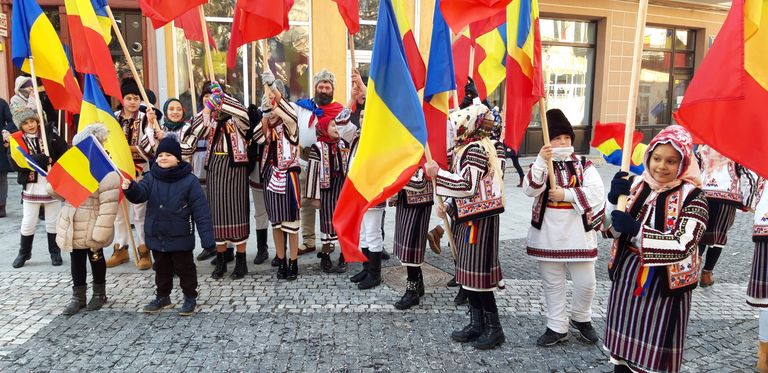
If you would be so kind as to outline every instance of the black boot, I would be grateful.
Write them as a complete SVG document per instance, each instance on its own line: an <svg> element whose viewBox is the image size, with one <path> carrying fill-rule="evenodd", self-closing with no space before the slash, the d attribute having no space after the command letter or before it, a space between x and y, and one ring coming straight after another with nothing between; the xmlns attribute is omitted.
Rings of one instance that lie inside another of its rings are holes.
<svg viewBox="0 0 768 373"><path fill-rule="evenodd" d="M420 270L417 284L417 292L419 296L419 297L423 297L425 294L425 287L423 279L423 274Z"/></svg>
<svg viewBox="0 0 768 373"><path fill-rule="evenodd" d="M335 271L333 267L333 264L329 253L323 252L319 252L316 256L322 260L320 260L320 264L321 270L325 273L334 273Z"/></svg>
<svg viewBox="0 0 768 373"><path fill-rule="evenodd" d="M289 258L288 265L288 270L286 280L291 281L296 280L298 275L298 270L297 259L295 260L290 260Z"/></svg>
<svg viewBox="0 0 768 373"><path fill-rule="evenodd" d="M255 265L261 264L268 259L268 246L267 241L268 229L256 230L257 246L257 254L253 261Z"/></svg>
<svg viewBox="0 0 768 373"><path fill-rule="evenodd" d="M101 309L103 305L107 302L107 298L105 288L105 284L99 284L93 283L93 294L91 300L88 302L86 307L88 311L95 311Z"/></svg>
<svg viewBox="0 0 768 373"><path fill-rule="evenodd" d="M244 278L247 273L248 273L246 259L246 253L242 253L238 252L236 255L236 260L235 267L233 271L230 276L233 279L240 279Z"/></svg>
<svg viewBox="0 0 768 373"><path fill-rule="evenodd" d="M288 275L288 266L287 257L281 258L283 259L277 258L278 262L277 279L286 279Z"/></svg>
<svg viewBox="0 0 768 373"><path fill-rule="evenodd" d="M483 333L473 342L473 347L482 350L487 350L495 348L505 342L505 337L500 322L498 312L490 313L492 312L484 312L485 322Z"/></svg>
<svg viewBox="0 0 768 373"><path fill-rule="evenodd" d="M470 315L470 323L460 330L455 331L451 333L451 337L454 341L461 342L470 342L480 337L484 330L484 325L483 310L480 308L473 308L471 306L468 312Z"/></svg>
<svg viewBox="0 0 768 373"><path fill-rule="evenodd" d="M56 242L56 233L47 233L48 243L48 247L52 265L55 266L61 266L62 262L61 251Z"/></svg>
<svg viewBox="0 0 768 373"><path fill-rule="evenodd" d="M280 264L280 260L277 256L277 254L275 254L275 255L271 262L271 266L274 267L278 267Z"/></svg>
<svg viewBox="0 0 768 373"><path fill-rule="evenodd" d="M225 259L226 264L235 260L234 249L234 247L227 247L224 257ZM217 264L218 254L211 262L212 266Z"/></svg>
<svg viewBox="0 0 768 373"><path fill-rule="evenodd" d="M362 264L363 268L360 272L351 277L350 276L350 281L354 283L358 283L363 280L366 276L368 267L368 262L363 262ZM362 252L370 261L370 252L368 248L362 248Z"/></svg>
<svg viewBox="0 0 768 373"><path fill-rule="evenodd" d="M82 309L86 307L86 300L87 284L82 286L73 286L73 294L71 299L69 303L65 308L62 313L64 315L69 316L73 315L77 313Z"/></svg>
<svg viewBox="0 0 768 373"><path fill-rule="evenodd" d="M468 301L468 297L467 292L462 288L464 287L459 287L459 291L454 299L454 304L457 306L465 305Z"/></svg>
<svg viewBox="0 0 768 373"><path fill-rule="evenodd" d="M419 285L417 281L407 281L405 293L399 301L395 303L394 307L399 310L405 310L410 308L415 305L419 305L420 299L418 292Z"/></svg>
<svg viewBox="0 0 768 373"><path fill-rule="evenodd" d="M216 256L216 252L215 248L211 250L202 249L204 250L196 257L197 262L198 261L204 261L215 257Z"/></svg>
<svg viewBox="0 0 768 373"><path fill-rule="evenodd" d="M212 278L217 279L222 279L227 270L227 267L225 257L225 252L216 252L216 263L215 268L211 275Z"/></svg>
<svg viewBox="0 0 768 373"><path fill-rule="evenodd" d="M343 273L347 272L348 268L348 266L344 258L343 253L339 254L338 264L335 270L338 273Z"/></svg>
<svg viewBox="0 0 768 373"><path fill-rule="evenodd" d="M377 286L381 283L381 268L382 252L369 252L369 260L368 269L365 277L358 285L358 289L363 290L369 289L373 288Z"/></svg>
<svg viewBox="0 0 768 373"><path fill-rule="evenodd" d="M26 261L31 260L31 253L34 235L27 236L21 235L20 242L20 247L19 252L12 265L14 268L18 268L23 267Z"/></svg>
<svg viewBox="0 0 768 373"><path fill-rule="evenodd" d="M387 261L390 259L390 256L386 249L383 249L382 252L382 260Z"/></svg>

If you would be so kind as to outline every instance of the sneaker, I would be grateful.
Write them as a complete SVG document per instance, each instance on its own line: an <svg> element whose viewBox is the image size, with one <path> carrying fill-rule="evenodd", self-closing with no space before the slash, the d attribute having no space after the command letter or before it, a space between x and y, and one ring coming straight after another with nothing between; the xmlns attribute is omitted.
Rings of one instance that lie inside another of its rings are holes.
<svg viewBox="0 0 768 373"><path fill-rule="evenodd" d="M578 322L571 320L569 325L579 331L577 338L585 342L592 343L592 344L597 343L599 338L596 330L592 327L591 322Z"/></svg>
<svg viewBox="0 0 768 373"><path fill-rule="evenodd" d="M157 297L147 305L143 308L143 312L148 313L153 313L161 311L162 309L169 308L173 307L169 296L162 297Z"/></svg>
<svg viewBox="0 0 768 373"><path fill-rule="evenodd" d="M199 261L206 261L206 260L214 258L216 254L216 250L211 250L209 251L204 249L201 253L197 255L196 260Z"/></svg>
<svg viewBox="0 0 768 373"><path fill-rule="evenodd" d="M547 328L545 333L539 337L537 341L537 345L543 347L547 347L552 346L558 343L566 341L570 338L568 333L558 333L548 328Z"/></svg>
<svg viewBox="0 0 768 373"><path fill-rule="evenodd" d="M192 298L189 298L185 297L184 302L178 313L181 316L188 316L193 315L196 307L196 299Z"/></svg>

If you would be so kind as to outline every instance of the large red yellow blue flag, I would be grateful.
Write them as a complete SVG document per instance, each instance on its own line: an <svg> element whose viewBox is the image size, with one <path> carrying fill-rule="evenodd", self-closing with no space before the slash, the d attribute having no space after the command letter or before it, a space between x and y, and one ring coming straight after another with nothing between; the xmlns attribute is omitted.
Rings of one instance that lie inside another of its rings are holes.
<svg viewBox="0 0 768 373"><path fill-rule="evenodd" d="M730 12L710 50L698 68L686 92L682 103L675 115L677 122L688 128L694 137L710 146L725 156L768 179L768 140L768 118L763 110L768 99L768 64L765 59L768 54L768 3L761 0L733 0Z"/></svg>
<svg viewBox="0 0 768 373"><path fill-rule="evenodd" d="M90 125L96 123L100 123L106 126L109 131L108 139L104 142L104 147L116 166L124 177L134 178L136 174L136 170L127 140L120 126L112 113L96 79L93 75L86 74L84 78L84 98L83 98L78 127L78 132Z"/></svg>
<svg viewBox="0 0 768 373"><path fill-rule="evenodd" d="M65 0L65 4L69 29L72 39L78 42L72 43L72 51L77 72L97 75L106 94L122 100L122 96L114 65L102 27L90 0Z"/></svg>
<svg viewBox="0 0 768 373"><path fill-rule="evenodd" d="M106 8L108 5L107 0L90 0L92 6L95 12L97 19L100 26L100 32L108 46L111 42L112 38L112 23L110 18L107 13Z"/></svg>
<svg viewBox="0 0 768 373"><path fill-rule="evenodd" d="M507 8L507 46L506 79L505 144L511 148L517 150L522 140L531 118L531 108L544 95L541 65L541 45L539 25L539 15L538 0L513 0Z"/></svg>
<svg viewBox="0 0 768 373"><path fill-rule="evenodd" d="M483 100L497 89L506 76L507 36L506 11L503 11L503 21L487 29L479 27L474 27L477 23L470 24L469 29L462 33L458 40L453 44L453 50L457 87L459 97L465 97L464 87L468 81L467 77L471 76L476 86L479 98ZM469 62L470 48L474 48L473 73L469 75ZM482 26L488 26L490 22L484 21Z"/></svg>
<svg viewBox="0 0 768 373"><path fill-rule="evenodd" d="M459 33L467 26L474 22L492 18L496 14L504 9L513 0L444 0L441 4L441 9L446 21L454 32Z"/></svg>
<svg viewBox="0 0 768 373"><path fill-rule="evenodd" d="M446 141L447 135L447 121L449 105L449 97L452 91L456 89L456 83L453 72L454 68L451 47L451 33L440 11L440 0L437 0L434 11L430 53L428 62L427 75L424 91L424 101L423 106L428 136L428 143L432 158L444 169L448 169L447 145Z"/></svg>
<svg viewBox="0 0 768 373"><path fill-rule="evenodd" d="M31 73L30 62L34 60L35 75L40 78L52 103L55 108L75 113L79 112L82 96L79 86L73 75L62 44L51 23L34 0L14 0L12 14L12 59L14 64L24 72Z"/></svg>
<svg viewBox="0 0 768 373"><path fill-rule="evenodd" d="M360 227L364 213L370 208L384 201L398 191L402 189L419 166L424 155L427 138L427 132L424 117L415 86L410 78L400 32L395 17L392 0L381 0L374 40L367 93L366 112L356 154L339 197L333 220L345 259L349 261L364 261L365 257L358 248Z"/></svg>
<svg viewBox="0 0 768 373"><path fill-rule="evenodd" d="M47 176L47 180L55 192L77 209L91 194L97 190L101 181L110 173L116 170L114 166L96 138L91 135L66 151L53 166Z"/></svg>
<svg viewBox="0 0 768 373"><path fill-rule="evenodd" d="M394 16L396 19L407 63L411 77L415 85L417 91L423 88L425 84L426 72L425 64L419 50L412 28L408 19L405 0L391 0L392 6L394 10Z"/></svg>

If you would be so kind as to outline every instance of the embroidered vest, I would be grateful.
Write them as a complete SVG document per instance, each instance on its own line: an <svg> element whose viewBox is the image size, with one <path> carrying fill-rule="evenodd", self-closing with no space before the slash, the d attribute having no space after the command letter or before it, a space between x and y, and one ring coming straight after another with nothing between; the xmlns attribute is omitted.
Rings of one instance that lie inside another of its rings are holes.
<svg viewBox="0 0 768 373"><path fill-rule="evenodd" d="M406 205L411 206L434 205L434 192L432 183L431 181L426 183L426 185L423 189L416 191L405 189L402 191L405 195L405 199Z"/></svg>
<svg viewBox="0 0 768 373"><path fill-rule="evenodd" d="M332 173L330 161L331 153L330 144L322 142L318 142L314 145L321 149L321 163L319 172L320 182L320 189L328 189L331 185L331 175ZM344 140L340 140L337 144L337 150L340 154L340 157L336 159L337 163L341 159L341 164L336 166L341 174L346 175L348 167L349 153L350 149L346 146L346 142Z"/></svg>
<svg viewBox="0 0 768 373"><path fill-rule="evenodd" d="M486 170L481 177L477 190L474 196L465 198L454 198L456 209L456 223L460 224L474 220L498 215L504 212L503 189L503 181L500 183L494 183L493 173L489 166L486 157ZM456 155L454 165L455 170L461 170L461 163L470 147L479 145L475 144L471 144L463 149L460 153Z"/></svg>
<svg viewBox="0 0 768 373"><path fill-rule="evenodd" d="M277 162L274 166L281 170L287 170L293 168L300 168L299 159L299 150L298 145L291 142L284 132L285 129L283 125L279 125L271 129L266 129L266 144L263 149L260 166L261 172L266 172L267 168L267 163L274 162L274 160L270 158L269 153L274 146Z"/></svg>
<svg viewBox="0 0 768 373"><path fill-rule="evenodd" d="M768 183L764 179L760 181L756 195L758 200L755 209L754 220L753 239L754 242L763 242L768 241L768 189L766 186Z"/></svg>
<svg viewBox="0 0 768 373"><path fill-rule="evenodd" d="M632 188L627 201L627 210L632 217L636 219L643 218L645 225L651 225L656 229L663 232L673 229L683 208L702 193L701 189L695 188L690 189L686 195L685 183L670 190L659 193L654 200L648 201L647 199L651 193L650 188L645 182L641 181ZM698 285L702 263L696 249L689 257L672 264L654 267L653 275L660 281L662 294L666 296L678 295L695 289ZM614 241L611 248L611 255L608 263L610 279L614 280L615 264L619 257L628 256L630 251L628 247L630 238L624 233ZM649 216L649 210L653 204L653 214Z"/></svg>
<svg viewBox="0 0 768 373"><path fill-rule="evenodd" d="M205 162L206 167L216 145L216 141L223 141L228 147L228 153L230 160L230 165L238 167L244 167L248 165L247 143L234 123L234 119L230 118L223 124L216 123L215 127L208 133L207 150Z"/></svg>

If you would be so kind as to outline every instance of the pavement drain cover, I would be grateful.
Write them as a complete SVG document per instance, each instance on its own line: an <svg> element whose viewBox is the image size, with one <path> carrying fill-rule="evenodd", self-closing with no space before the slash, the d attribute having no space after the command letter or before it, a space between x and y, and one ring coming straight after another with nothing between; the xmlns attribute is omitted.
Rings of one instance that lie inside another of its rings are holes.
<svg viewBox="0 0 768 373"><path fill-rule="evenodd" d="M445 288L446 283L454 276L442 270L427 263L425 263L421 266L424 279L425 289L428 291L433 288ZM407 273L405 266L390 266L392 267L382 268L382 280L386 285L399 293L405 292Z"/></svg>

